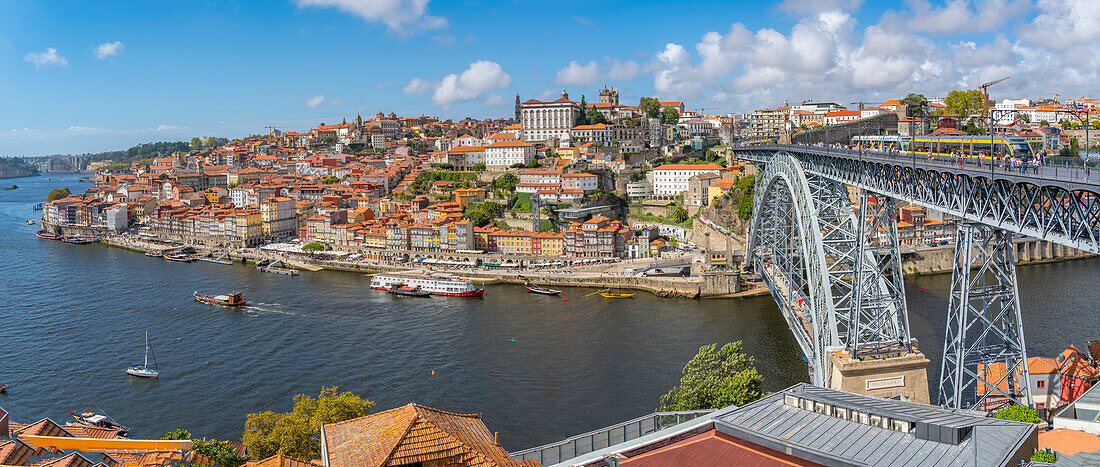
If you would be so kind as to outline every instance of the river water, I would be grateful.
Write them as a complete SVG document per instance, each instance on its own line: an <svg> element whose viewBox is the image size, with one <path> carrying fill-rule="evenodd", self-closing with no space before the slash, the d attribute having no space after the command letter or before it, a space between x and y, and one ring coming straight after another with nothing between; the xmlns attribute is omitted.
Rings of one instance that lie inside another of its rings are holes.
<svg viewBox="0 0 1100 467"><path fill-rule="evenodd" d="M542 444L651 412L701 344L744 340L746 352L755 355L767 390L777 390L808 379L797 346L769 296L742 300L669 300L642 293L624 302L582 297L592 289L566 289L565 299L531 295L519 286L490 286L482 299L398 297L369 289L369 277L325 271L293 277L265 274L241 265L171 263L103 245L80 246L36 239L25 220L40 215L31 208L53 188L67 185L76 193L89 188L73 175L13 179L20 189L0 191L0 292L0 382L11 386L0 402L16 421L65 420L69 410L84 410L91 400L133 430L133 437L155 437L179 427L201 436L239 440L247 413L290 410L294 393L316 394L322 386L338 386L375 402L374 412L413 402L456 412L480 412L507 450ZM1100 260L1087 260L1020 268L1028 347L1035 354L1052 355L1070 344L1100 336L1100 327L1092 316L1100 273ZM930 379L938 374L948 275L914 278L907 282L913 333L932 361ZM239 289L255 306L236 312L193 302L192 291L217 293ZM140 380L123 374L125 367L141 360L147 330L162 375L159 380Z"/></svg>

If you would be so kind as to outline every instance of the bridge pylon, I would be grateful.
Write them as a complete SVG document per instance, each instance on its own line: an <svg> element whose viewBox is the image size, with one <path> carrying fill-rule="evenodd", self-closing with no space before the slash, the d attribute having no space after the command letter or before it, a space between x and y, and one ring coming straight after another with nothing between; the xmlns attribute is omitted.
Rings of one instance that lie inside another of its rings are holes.
<svg viewBox="0 0 1100 467"><path fill-rule="evenodd" d="M951 408L991 410L1009 403L1032 405L1016 273L1012 232L976 223L960 223L957 232L954 263L939 388L939 403Z"/></svg>

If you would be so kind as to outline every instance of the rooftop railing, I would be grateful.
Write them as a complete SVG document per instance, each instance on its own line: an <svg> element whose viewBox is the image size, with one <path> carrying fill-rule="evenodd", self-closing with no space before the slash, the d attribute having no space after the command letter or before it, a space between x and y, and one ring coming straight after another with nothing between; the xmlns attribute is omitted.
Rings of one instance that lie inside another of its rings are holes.
<svg viewBox="0 0 1100 467"><path fill-rule="evenodd" d="M557 442L510 453L509 455L516 460L535 459L545 466L554 464L617 444L633 440L671 426L688 421L713 412L713 410L699 410L695 411L657 412L593 431L571 437Z"/></svg>

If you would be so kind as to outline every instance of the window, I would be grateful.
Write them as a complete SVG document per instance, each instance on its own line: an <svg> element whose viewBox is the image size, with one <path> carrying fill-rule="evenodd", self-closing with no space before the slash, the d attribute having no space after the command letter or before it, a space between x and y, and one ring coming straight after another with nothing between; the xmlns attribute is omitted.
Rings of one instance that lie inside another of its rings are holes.
<svg viewBox="0 0 1100 467"><path fill-rule="evenodd" d="M1045 382L1046 381L1041 380L1037 381L1037 389L1045 389Z"/></svg>

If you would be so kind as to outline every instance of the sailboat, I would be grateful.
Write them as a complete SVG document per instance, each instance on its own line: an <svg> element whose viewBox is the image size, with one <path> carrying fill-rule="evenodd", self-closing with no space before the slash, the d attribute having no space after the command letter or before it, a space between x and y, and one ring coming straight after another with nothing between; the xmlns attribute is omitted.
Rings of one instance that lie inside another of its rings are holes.
<svg viewBox="0 0 1100 467"><path fill-rule="evenodd" d="M159 369L156 364L155 355L153 357L154 368L148 366L150 354L152 353L148 338L148 331L146 331L145 360L143 365L135 364L126 369L126 373L133 376L145 378L158 378L159 374Z"/></svg>

